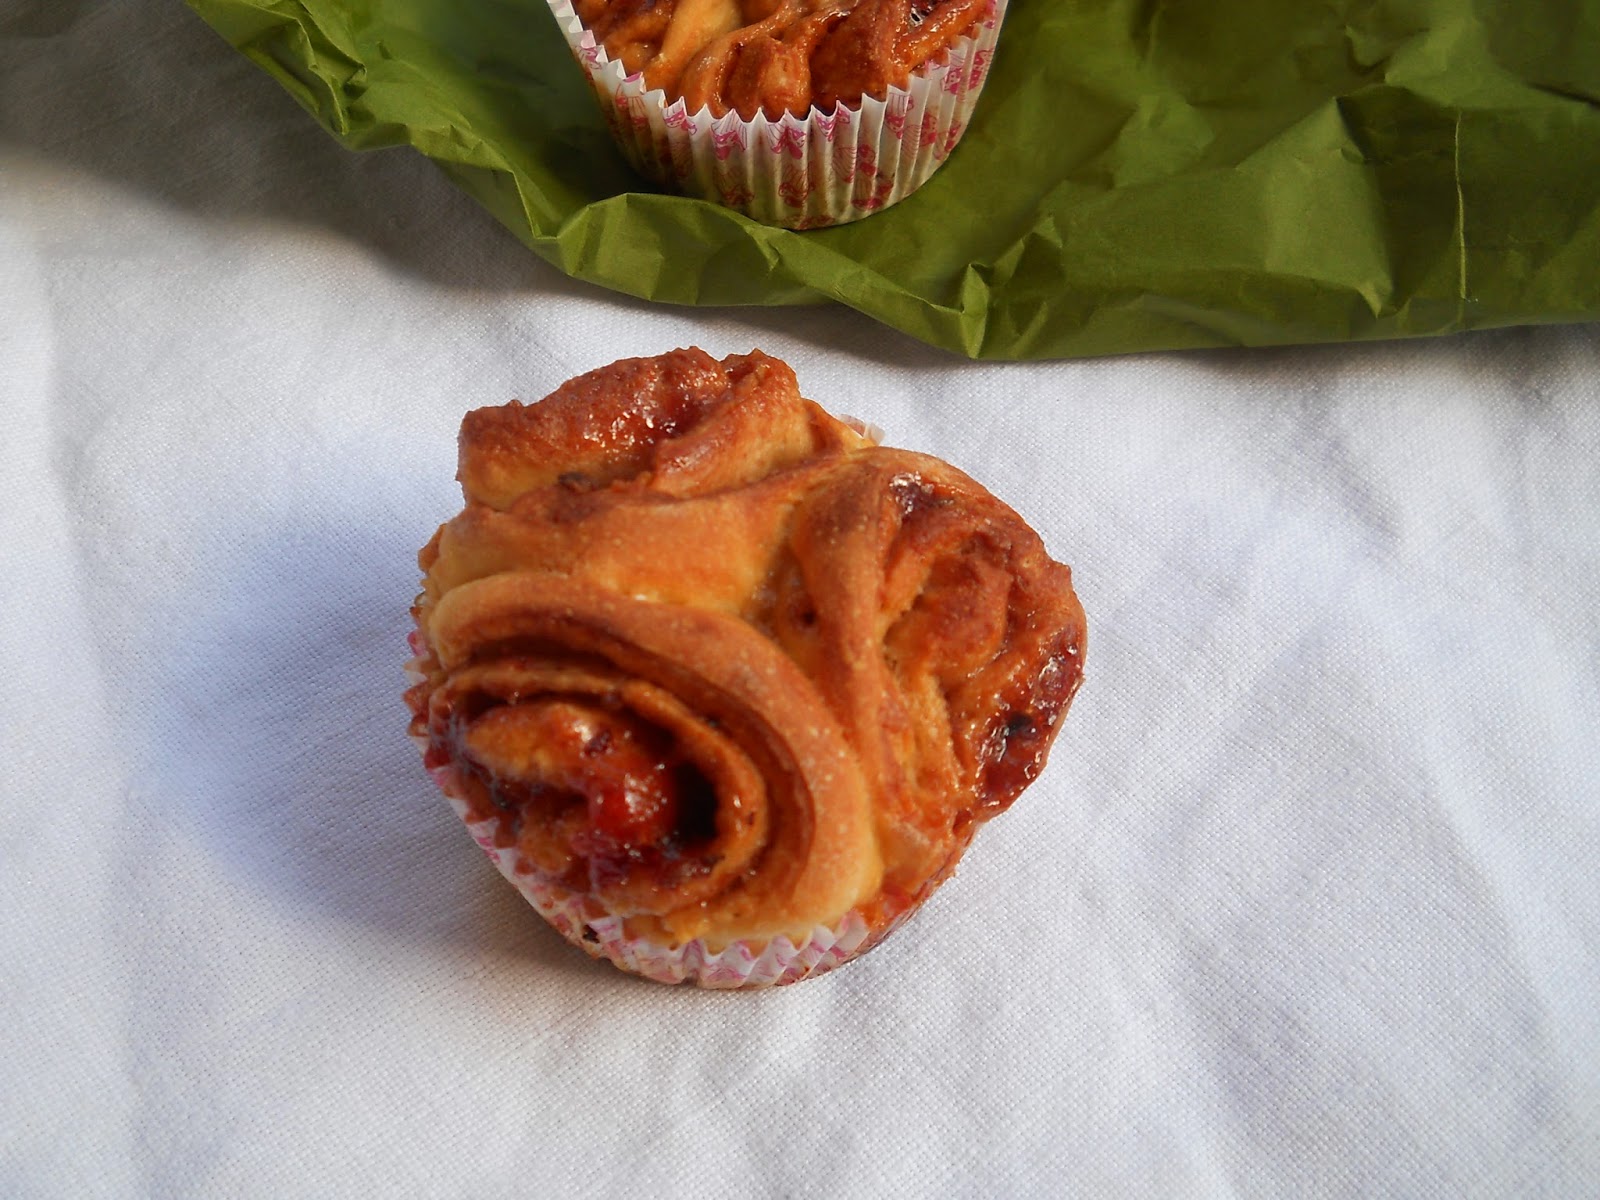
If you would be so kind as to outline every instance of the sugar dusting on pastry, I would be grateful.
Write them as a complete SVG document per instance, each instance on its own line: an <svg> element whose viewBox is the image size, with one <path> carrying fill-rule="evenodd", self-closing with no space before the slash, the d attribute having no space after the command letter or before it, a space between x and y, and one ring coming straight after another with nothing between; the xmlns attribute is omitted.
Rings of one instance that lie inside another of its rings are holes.
<svg viewBox="0 0 1600 1200"><path fill-rule="evenodd" d="M788 366L759 352L718 361L695 349L620 362L572 380L540 403L476 410L463 421L459 474L467 504L423 549L409 705L426 764L496 864L565 935L588 951L653 978L725 987L791 981L838 965L879 941L947 878L981 824L1007 808L1038 773L1081 678L1085 622L1067 571L1014 512L957 469L933 457L882 447L803 397Z"/></svg>

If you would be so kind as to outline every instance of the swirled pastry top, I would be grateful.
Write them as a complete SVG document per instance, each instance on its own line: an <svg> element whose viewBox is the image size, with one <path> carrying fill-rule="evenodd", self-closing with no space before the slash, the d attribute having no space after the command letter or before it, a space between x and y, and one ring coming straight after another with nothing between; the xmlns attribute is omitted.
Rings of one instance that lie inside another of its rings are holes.
<svg viewBox="0 0 1600 1200"><path fill-rule="evenodd" d="M855 105L865 95L885 98L890 87L905 85L912 71L944 54L982 19L989 0L573 0L578 17L603 46L609 57L674 99L682 97L691 113L707 107L718 117L732 110L748 121L761 111L774 120L785 112L803 116L814 106L828 113L838 104Z"/></svg>
<svg viewBox="0 0 1600 1200"><path fill-rule="evenodd" d="M710 945L807 931L855 909L876 922L915 906L948 874L979 823L1006 808L1038 771L1079 678L1085 626L1068 574L1017 515L960 471L932 457L879 447L801 396L788 366L759 352L718 361L695 349L621 362L570 381L540 403L475 410L462 425L459 475L467 505L420 554L425 586L414 610L426 677L407 695L431 765L453 767L473 821L495 820L499 844L516 847L527 870L599 900L637 935L677 943L700 936Z"/></svg>

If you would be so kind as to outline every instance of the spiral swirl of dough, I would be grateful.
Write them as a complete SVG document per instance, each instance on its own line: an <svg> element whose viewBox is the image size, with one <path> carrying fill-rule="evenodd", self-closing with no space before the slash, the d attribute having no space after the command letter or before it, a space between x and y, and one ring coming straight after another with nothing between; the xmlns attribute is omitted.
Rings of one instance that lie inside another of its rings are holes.
<svg viewBox="0 0 1600 1200"><path fill-rule="evenodd" d="M573 380L539 403L475 410L462 425L459 474L467 505L421 552L425 588L414 609L422 679L407 695L429 766L447 768L471 821L492 823L496 845L514 847L522 868L627 920L630 935L665 944L797 936L856 911L880 934L946 878L979 824L1007 807L1038 771L1080 678L1085 624L1067 572L1015 513L953 467L927 456L882 448L802 397L789 367L758 352L717 362L696 349L618 363Z"/></svg>

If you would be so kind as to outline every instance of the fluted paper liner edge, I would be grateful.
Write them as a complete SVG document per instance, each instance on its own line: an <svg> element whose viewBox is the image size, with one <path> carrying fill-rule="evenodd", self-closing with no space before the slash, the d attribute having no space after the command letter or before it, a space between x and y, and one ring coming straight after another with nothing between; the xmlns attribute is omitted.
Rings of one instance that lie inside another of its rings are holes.
<svg viewBox="0 0 1600 1200"><path fill-rule="evenodd" d="M684 194L733 208L760 222L801 230L857 221L912 195L943 164L967 128L991 63L1007 0L993 0L972 35L960 39L946 55L914 72L906 87L825 114L814 107L805 118L787 114L774 121L761 114L748 121L731 112L718 119L707 108L691 115L682 99L669 102L662 89L647 89L641 76L611 60L578 18L569 0L548 0L555 17L598 102L608 128L633 166L647 177Z"/></svg>

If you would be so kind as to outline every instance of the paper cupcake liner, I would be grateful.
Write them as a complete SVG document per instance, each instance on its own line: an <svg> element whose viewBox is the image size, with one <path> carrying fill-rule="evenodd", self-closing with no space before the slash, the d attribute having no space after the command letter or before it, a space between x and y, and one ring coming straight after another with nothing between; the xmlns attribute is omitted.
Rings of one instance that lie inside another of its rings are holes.
<svg viewBox="0 0 1600 1200"><path fill-rule="evenodd" d="M683 99L669 102L662 89L647 89L640 74L628 75L620 63L612 62L575 13L570 0L549 0L550 6L618 144L638 171L679 192L734 208L763 223L803 230L854 221L894 204L919 188L944 162L966 129L989 69L1007 0L993 0L973 35L960 39L943 58L914 72L906 88L891 88L886 98L864 97L858 106L769 120L763 113L746 122L733 112L717 119L708 108L690 114Z"/></svg>
<svg viewBox="0 0 1600 1200"><path fill-rule="evenodd" d="M455 766L446 764L427 771L485 855L542 917L564 937L594 958L607 960L623 970L665 984L691 983L706 989L737 989L782 985L821 975L859 956L893 932L916 909L914 903L874 928L862 911L850 910L836 924L815 926L808 937L798 943L784 936L758 941L740 939L719 950L711 950L701 938L674 947L627 934L625 918L611 913L592 897L573 892L527 867L515 847L496 843L496 821L472 821ZM425 678L426 644L418 630L407 635L414 658L404 666L413 684ZM429 740L413 734L412 740L425 753Z"/></svg>

